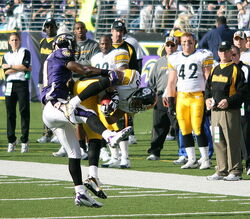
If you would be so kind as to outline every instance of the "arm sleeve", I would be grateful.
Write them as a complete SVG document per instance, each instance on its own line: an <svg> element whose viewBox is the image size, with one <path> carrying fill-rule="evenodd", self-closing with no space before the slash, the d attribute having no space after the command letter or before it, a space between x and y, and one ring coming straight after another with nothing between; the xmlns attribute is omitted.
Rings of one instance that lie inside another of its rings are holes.
<svg viewBox="0 0 250 219"><path fill-rule="evenodd" d="M29 68L31 63L31 56L30 51L29 51L25 49L24 53L24 57L22 63L26 68Z"/></svg>
<svg viewBox="0 0 250 219"><path fill-rule="evenodd" d="M212 97L211 88L211 84L212 74L210 74L206 82L205 95L205 100Z"/></svg>

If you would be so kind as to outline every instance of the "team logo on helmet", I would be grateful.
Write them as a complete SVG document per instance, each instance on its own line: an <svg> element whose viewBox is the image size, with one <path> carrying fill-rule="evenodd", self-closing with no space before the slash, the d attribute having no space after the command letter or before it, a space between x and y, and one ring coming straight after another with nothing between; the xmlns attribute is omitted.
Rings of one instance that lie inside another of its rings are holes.
<svg viewBox="0 0 250 219"><path fill-rule="evenodd" d="M75 49L75 45L76 45L75 39L73 35L66 33L64 33L59 35L55 38L54 43L54 49L62 48L66 48L72 51L76 50Z"/></svg>
<svg viewBox="0 0 250 219"><path fill-rule="evenodd" d="M156 94L154 90L152 88L148 87L142 87L138 89L133 93L132 93L128 100L129 109L130 111L135 113L141 111L148 109L156 103Z"/></svg>

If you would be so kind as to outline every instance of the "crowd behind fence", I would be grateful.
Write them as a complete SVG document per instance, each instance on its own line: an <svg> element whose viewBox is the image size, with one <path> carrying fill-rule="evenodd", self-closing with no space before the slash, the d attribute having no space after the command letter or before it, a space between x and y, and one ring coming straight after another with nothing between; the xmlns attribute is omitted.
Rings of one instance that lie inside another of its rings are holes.
<svg viewBox="0 0 250 219"><path fill-rule="evenodd" d="M238 11L234 1L206 1L196 0L192 1L156 0L96 0L91 20L95 29L96 39L101 34L109 32L111 25L115 19L120 18L125 19L129 33L138 31L150 33L155 32L163 33L170 30L175 26L185 26L186 29L196 32L205 31L211 29L214 25L215 17L219 15L223 15L227 17L229 26L233 28L238 28ZM71 29L73 22L79 18L79 14L84 12L84 8L80 10L82 0L50 0L37 0L23 1L19 0L9 1L0 1L0 20L1 18L0 30L6 30L17 29L23 31L40 31L45 18L54 17L59 24L65 24Z"/></svg>

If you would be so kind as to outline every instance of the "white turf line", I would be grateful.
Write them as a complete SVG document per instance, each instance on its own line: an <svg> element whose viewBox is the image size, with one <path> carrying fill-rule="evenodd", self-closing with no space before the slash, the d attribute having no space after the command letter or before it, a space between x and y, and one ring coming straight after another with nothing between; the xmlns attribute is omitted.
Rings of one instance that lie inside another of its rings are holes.
<svg viewBox="0 0 250 219"><path fill-rule="evenodd" d="M177 198L182 198L179 196L186 195L190 195L188 194L183 193L179 194L148 194L130 195L120 195L108 196L109 200L111 198L123 198L140 197L156 197L163 196L168 197L172 196L177 196ZM68 196L66 197L52 197L34 198L22 198L4 199L0 199L0 201L35 201L48 200L65 199L71 199L74 197L72 196ZM218 196L215 197L219 198ZM212 196L208 197L211 198L211 197Z"/></svg>
<svg viewBox="0 0 250 219"><path fill-rule="evenodd" d="M108 169L104 168L99 168L99 177L104 184L123 186L128 186L144 188L163 189L181 191L204 193L222 195L228 195L250 197L249 180L244 180L232 182L222 181L224 180L216 181L208 181L205 177L185 175L161 173L150 172L146 172L131 170ZM0 175L7 175L23 177L29 177L43 179L57 180L72 181L68 169L67 165L57 164L38 163L34 162L12 161L0 160ZM83 178L88 176L88 167L82 166Z"/></svg>
<svg viewBox="0 0 250 219"><path fill-rule="evenodd" d="M231 212L197 212L179 213L175 213L157 214L137 214L119 215L109 215L83 216L75 216L51 217L45 217L27 218L17 218L20 219L63 219L70 218L68 219L87 218L107 218L128 217L144 217L148 216L153 217L157 217L176 216L188 216L207 215L228 215L232 214L233 215L250 214L250 211L233 211ZM14 219L12 218L4 218L7 219Z"/></svg>

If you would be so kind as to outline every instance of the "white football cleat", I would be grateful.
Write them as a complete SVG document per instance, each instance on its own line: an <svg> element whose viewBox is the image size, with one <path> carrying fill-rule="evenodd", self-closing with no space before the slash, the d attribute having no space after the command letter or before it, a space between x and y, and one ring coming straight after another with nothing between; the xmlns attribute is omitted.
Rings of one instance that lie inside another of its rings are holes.
<svg viewBox="0 0 250 219"><path fill-rule="evenodd" d="M107 199L107 196L100 186L101 186L101 184L98 178L90 177L84 181L84 186L85 186L98 197L103 199Z"/></svg>
<svg viewBox="0 0 250 219"><path fill-rule="evenodd" d="M131 163L129 159L127 158L121 158L120 164L120 168L123 169L130 168L131 167Z"/></svg>
<svg viewBox="0 0 250 219"><path fill-rule="evenodd" d="M149 155L146 159L146 160L157 161L155 160L160 160L160 157L153 154Z"/></svg>
<svg viewBox="0 0 250 219"><path fill-rule="evenodd" d="M174 164L178 165L182 165L186 163L187 162L187 158L184 156L180 156L178 159L173 161Z"/></svg>
<svg viewBox="0 0 250 219"><path fill-rule="evenodd" d="M57 136L55 135L54 135L51 140L50 142L53 143L60 143Z"/></svg>
<svg viewBox="0 0 250 219"><path fill-rule="evenodd" d="M135 136L136 135L130 135L129 138L129 144L137 144L137 140Z"/></svg>
<svg viewBox="0 0 250 219"><path fill-rule="evenodd" d="M51 138L47 136L43 136L35 141L38 143L47 143L51 141Z"/></svg>
<svg viewBox="0 0 250 219"><path fill-rule="evenodd" d="M8 147L7 151L8 153L13 152L14 152L17 144L17 141L16 141L12 143L8 143Z"/></svg>
<svg viewBox="0 0 250 219"><path fill-rule="evenodd" d="M54 152L51 154L55 157L66 157L67 155L67 154L66 150L62 147L60 147L60 149L56 152Z"/></svg>
<svg viewBox="0 0 250 219"><path fill-rule="evenodd" d="M118 132L113 132L114 135L109 136L107 140L108 140L108 145L109 143L110 147L117 147L119 146L119 142L128 137L132 131L134 129L130 126L127 127Z"/></svg>
<svg viewBox="0 0 250 219"><path fill-rule="evenodd" d="M237 181L242 180L242 177L241 176L237 176L233 174L230 173L228 176L223 177L223 180L228 181Z"/></svg>
<svg viewBox="0 0 250 219"><path fill-rule="evenodd" d="M21 143L21 153L27 153L29 149L28 146L28 144L26 143Z"/></svg>
<svg viewBox="0 0 250 219"><path fill-rule="evenodd" d="M213 174L213 175L205 177L208 179L206 180L212 181L223 180L224 176L221 176L216 173Z"/></svg>
<svg viewBox="0 0 250 219"><path fill-rule="evenodd" d="M171 141L175 140L175 136L167 135L165 140L167 141Z"/></svg>
<svg viewBox="0 0 250 219"><path fill-rule="evenodd" d="M196 160L188 160L188 162L182 166L181 165L181 169L193 169L198 167L198 164Z"/></svg>
<svg viewBox="0 0 250 219"><path fill-rule="evenodd" d="M103 204L97 201L90 196L87 191L83 194L79 193L76 193L75 201L75 205L80 206L94 207L98 208L103 206Z"/></svg>
<svg viewBox="0 0 250 219"><path fill-rule="evenodd" d="M101 165L102 167L107 168L119 168L120 166L120 160L119 160L116 158L111 158L108 162Z"/></svg>
<svg viewBox="0 0 250 219"><path fill-rule="evenodd" d="M111 158L108 151L106 147L102 147L100 151L100 158L99 156L100 160L103 160L101 161L106 162L110 160Z"/></svg>
<svg viewBox="0 0 250 219"><path fill-rule="evenodd" d="M209 169L211 167L211 163L209 159L202 159L201 162L199 169Z"/></svg>

